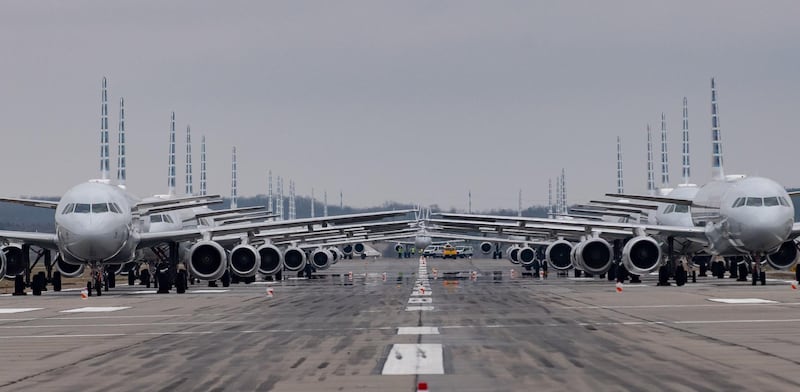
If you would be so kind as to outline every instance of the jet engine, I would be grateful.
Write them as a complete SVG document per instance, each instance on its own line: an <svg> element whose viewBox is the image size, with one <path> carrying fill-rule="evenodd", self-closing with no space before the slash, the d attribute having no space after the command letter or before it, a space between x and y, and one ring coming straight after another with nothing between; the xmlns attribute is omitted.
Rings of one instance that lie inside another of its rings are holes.
<svg viewBox="0 0 800 392"><path fill-rule="evenodd" d="M344 256L340 250L336 247L329 247L327 250L330 252L333 257L332 262L332 264L336 264L339 260L340 259L344 258Z"/></svg>
<svg viewBox="0 0 800 392"><path fill-rule="evenodd" d="M580 269L591 274L603 274L608 271L612 263L613 254L613 250L610 244L605 240L601 238L591 238L580 243L572 250L571 254L573 264Z"/></svg>
<svg viewBox="0 0 800 392"><path fill-rule="evenodd" d="M81 276L83 273L85 268L85 264L75 264L67 262L58 254L55 259L55 267L60 273L62 277L71 278L75 278Z"/></svg>
<svg viewBox="0 0 800 392"><path fill-rule="evenodd" d="M405 251L405 247L401 244L397 243L394 248L396 254L397 253L401 253Z"/></svg>
<svg viewBox="0 0 800 392"><path fill-rule="evenodd" d="M12 279L16 276L24 273L25 267L23 261L21 245L13 244L11 245L3 246L0 250L4 254L5 263L4 261L5 269L4 276L7 278Z"/></svg>
<svg viewBox="0 0 800 392"><path fill-rule="evenodd" d="M528 266L533 265L536 261L536 251L529 246L525 246L518 250L517 258L520 264L524 266Z"/></svg>
<svg viewBox="0 0 800 392"><path fill-rule="evenodd" d="M493 248L493 247L492 243L488 242L482 242L480 245L480 249L483 254L488 254L492 252Z"/></svg>
<svg viewBox="0 0 800 392"><path fill-rule="evenodd" d="M355 243L353 246L353 252L356 254L362 254L365 250L366 249L364 244L362 243Z"/></svg>
<svg viewBox="0 0 800 392"><path fill-rule="evenodd" d="M783 242L776 252L767 256L767 262L771 268L781 270L786 270L795 265L798 260L798 250L797 245L793 240Z"/></svg>
<svg viewBox="0 0 800 392"><path fill-rule="evenodd" d="M324 270L328 268L332 263L333 257L330 251L321 248L313 251L310 256L310 261L313 266L319 270Z"/></svg>
<svg viewBox="0 0 800 392"><path fill-rule="evenodd" d="M4 252L0 252L0 280L1 280L5 277L6 267L6 258Z"/></svg>
<svg viewBox="0 0 800 392"><path fill-rule="evenodd" d="M118 264L104 264L103 268L104 268L105 271L113 273L115 276L121 274L123 270L123 267L125 263L120 263Z"/></svg>
<svg viewBox="0 0 800 392"><path fill-rule="evenodd" d="M231 272L240 277L251 277L255 275L261 263L261 258L259 253L252 245L242 244L233 248L229 257Z"/></svg>
<svg viewBox="0 0 800 392"><path fill-rule="evenodd" d="M630 273L638 275L647 274L654 271L659 267L662 256L661 248L656 240L651 237L645 236L638 236L628 241L622 251L622 261L623 265Z"/></svg>
<svg viewBox="0 0 800 392"><path fill-rule="evenodd" d="M347 244L343 246L342 250L345 256L349 256L353 254L353 245L349 244Z"/></svg>
<svg viewBox="0 0 800 392"><path fill-rule="evenodd" d="M566 270L572 268L573 266L570 254L573 247L572 244L564 240L559 240L552 243L546 248L545 255L545 259L549 265L558 270Z"/></svg>
<svg viewBox="0 0 800 392"><path fill-rule="evenodd" d="M257 250L260 261L258 269L258 272L265 275L270 275L275 274L283 269L283 253L275 245L269 244L261 245Z"/></svg>
<svg viewBox="0 0 800 392"><path fill-rule="evenodd" d="M284 251L284 255L283 257L285 269L289 271L297 271L302 270L305 266L307 260L305 252L298 248L294 246L290 246Z"/></svg>
<svg viewBox="0 0 800 392"><path fill-rule="evenodd" d="M227 269L227 259L225 250L217 243L213 241L201 241L194 244L189 251L189 258L188 267L192 275L203 280L216 280L221 278Z"/></svg>
<svg viewBox="0 0 800 392"><path fill-rule="evenodd" d="M519 255L519 251L521 248L517 245L513 245L507 249L507 256L510 261L514 264L519 264L520 262L518 257Z"/></svg>

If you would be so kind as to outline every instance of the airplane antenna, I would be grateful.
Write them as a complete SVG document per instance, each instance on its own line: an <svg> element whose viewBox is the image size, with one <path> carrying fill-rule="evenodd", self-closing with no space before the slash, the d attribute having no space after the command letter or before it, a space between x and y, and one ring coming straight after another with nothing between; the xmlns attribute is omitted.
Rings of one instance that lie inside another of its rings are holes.
<svg viewBox="0 0 800 392"><path fill-rule="evenodd" d="M201 169L200 176L201 174L200 183L200 195L203 196L207 195L207 190L206 167L206 155L205 138L204 134L201 138Z"/></svg>
<svg viewBox="0 0 800 392"><path fill-rule="evenodd" d="M621 143L621 138L617 135L617 193L622 194L624 193L623 172L622 160Z"/></svg>
<svg viewBox="0 0 800 392"><path fill-rule="evenodd" d="M662 187L666 188L669 183L668 154L667 134L665 116L662 111L661 118L661 179Z"/></svg>
<svg viewBox="0 0 800 392"><path fill-rule="evenodd" d="M107 82L107 78L103 77L102 81L101 104L101 138L100 161L101 178L104 180L109 180L109 143L108 120L108 105Z"/></svg>
<svg viewBox="0 0 800 392"><path fill-rule="evenodd" d="M683 106L682 115L683 113L682 132L682 179L684 184L689 184L690 178L690 161L689 140L688 117L688 106L686 96L683 99Z"/></svg>
<svg viewBox="0 0 800 392"><path fill-rule="evenodd" d="M238 200L237 177L237 164L236 149L235 145L232 149L232 171L231 194L231 203L230 208L238 208Z"/></svg>
<svg viewBox="0 0 800 392"><path fill-rule="evenodd" d="M521 217L522 215L522 191L523 190L519 189L518 198L518 216Z"/></svg>
<svg viewBox="0 0 800 392"><path fill-rule="evenodd" d="M175 193L176 174L175 165L176 167L175 156L175 114L173 111L171 114L171 121L169 141L168 171L168 195L174 195Z"/></svg>
<svg viewBox="0 0 800 392"><path fill-rule="evenodd" d="M314 218L315 216L315 194L314 189L312 186L311 193L311 203L310 210L311 218Z"/></svg>
<svg viewBox="0 0 800 392"><path fill-rule="evenodd" d="M323 208L323 216L326 217L328 216L328 209L327 196L327 192L325 189L324 193Z"/></svg>
<svg viewBox="0 0 800 392"><path fill-rule="evenodd" d="M194 194L193 189L192 152L192 147L190 126L187 124L186 137L186 146L185 169L185 195L190 195Z"/></svg>
<svg viewBox="0 0 800 392"><path fill-rule="evenodd" d="M654 173L653 164L652 139L651 131L648 123L647 128L647 190L650 195L654 195L655 193Z"/></svg>
<svg viewBox="0 0 800 392"><path fill-rule="evenodd" d="M124 98L120 97L120 115L119 119L118 142L118 147L117 178L119 186L125 186L126 180L126 163L125 140L125 125Z"/></svg>
<svg viewBox="0 0 800 392"><path fill-rule="evenodd" d="M721 133L718 115L717 93L716 92L715 80L712 76L711 83L711 101L712 105L711 109L712 113L712 176L716 179L724 179L723 160L721 137Z"/></svg>

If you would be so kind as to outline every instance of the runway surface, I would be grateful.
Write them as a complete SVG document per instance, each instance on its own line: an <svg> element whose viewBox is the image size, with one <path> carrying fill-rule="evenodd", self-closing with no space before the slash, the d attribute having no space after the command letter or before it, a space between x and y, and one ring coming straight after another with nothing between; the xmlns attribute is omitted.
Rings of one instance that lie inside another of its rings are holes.
<svg viewBox="0 0 800 392"><path fill-rule="evenodd" d="M800 290L792 290L788 281L773 280L763 287L708 277L683 287L655 287L655 279L647 276L642 285L626 284L620 294L605 279L579 280L551 275L547 280L518 276L519 268L504 260L430 260L422 267L417 259L343 260L323 273L324 278L212 288L194 285L187 294L159 295L140 286L122 285L100 297L81 300L79 291L49 292L40 297L0 297L0 343L6 356L0 371L0 390L165 391L203 390L350 391L415 391L418 381L427 381L430 391L609 390L727 391L736 390L799 390L800 382L795 376L800 364ZM267 297L267 287L273 287L273 298Z"/></svg>

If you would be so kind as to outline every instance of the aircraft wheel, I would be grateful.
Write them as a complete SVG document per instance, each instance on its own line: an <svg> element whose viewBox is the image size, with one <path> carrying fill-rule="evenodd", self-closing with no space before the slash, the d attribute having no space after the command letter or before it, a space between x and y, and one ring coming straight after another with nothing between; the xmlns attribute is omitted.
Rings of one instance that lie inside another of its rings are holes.
<svg viewBox="0 0 800 392"><path fill-rule="evenodd" d="M677 286L683 286L687 281L687 275L682 265L678 265L676 268L675 273L675 278Z"/></svg>
<svg viewBox="0 0 800 392"><path fill-rule="evenodd" d="M224 287L229 287L231 282L231 276L229 271L225 271L221 279L222 285Z"/></svg>
<svg viewBox="0 0 800 392"><path fill-rule="evenodd" d="M187 286L187 272L182 270L177 272L176 277L176 281L175 285L176 287L176 291L179 295L185 293Z"/></svg>
<svg viewBox="0 0 800 392"><path fill-rule="evenodd" d="M54 271L52 277L52 283L54 291L59 292L62 290L62 282L61 273L58 271Z"/></svg>
<svg viewBox="0 0 800 392"><path fill-rule="evenodd" d="M145 286L147 288L151 288L150 273L148 269L145 269L140 272L140 280L141 284Z"/></svg>
<svg viewBox="0 0 800 392"><path fill-rule="evenodd" d="M127 275L128 280L128 284L129 286L133 286L135 283L135 275L132 270L128 272L128 277Z"/></svg>
<svg viewBox="0 0 800 392"><path fill-rule="evenodd" d="M36 296L40 296L42 293L42 287L41 276L37 274L33 276L31 284L32 294Z"/></svg>
<svg viewBox="0 0 800 392"><path fill-rule="evenodd" d="M759 279L761 283L761 285L766 285L766 273L765 271L761 271L759 274Z"/></svg>
<svg viewBox="0 0 800 392"><path fill-rule="evenodd" d="M156 292L159 294L164 294L169 293L169 277L167 273L163 273L159 272L156 278L158 281L159 290Z"/></svg>
<svg viewBox="0 0 800 392"><path fill-rule="evenodd" d="M95 279L94 285L96 293L96 294L98 297L102 295L102 290L103 288L100 279Z"/></svg>
<svg viewBox="0 0 800 392"><path fill-rule="evenodd" d="M91 281L88 281L86 287L88 296L92 296L93 286Z"/></svg>

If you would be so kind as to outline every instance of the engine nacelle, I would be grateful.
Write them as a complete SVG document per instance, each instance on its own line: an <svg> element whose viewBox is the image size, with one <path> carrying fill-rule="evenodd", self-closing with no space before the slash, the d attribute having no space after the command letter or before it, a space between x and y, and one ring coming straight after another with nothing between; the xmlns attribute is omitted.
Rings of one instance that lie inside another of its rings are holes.
<svg viewBox="0 0 800 392"><path fill-rule="evenodd" d="M520 262L518 257L520 248L518 245L514 245L510 247L506 251L508 259L514 264L519 264Z"/></svg>
<svg viewBox="0 0 800 392"><path fill-rule="evenodd" d="M4 252L0 251L0 280L1 280L5 277L6 267L6 258Z"/></svg>
<svg viewBox="0 0 800 392"><path fill-rule="evenodd" d="M201 241L194 244L189 251L189 257L188 268L193 276L203 280L216 280L221 278L227 269L227 259L225 250L217 243L213 241Z"/></svg>
<svg viewBox="0 0 800 392"><path fill-rule="evenodd" d="M125 263L121 263L117 264L104 264L103 267L105 271L113 273L115 276L121 274Z"/></svg>
<svg viewBox="0 0 800 392"><path fill-rule="evenodd" d="M798 252L797 245L793 240L783 242L776 252L767 256L767 262L771 268L782 270L786 270L788 269L797 263L800 252Z"/></svg>
<svg viewBox="0 0 800 392"><path fill-rule="evenodd" d="M566 270L573 267L572 261L570 255L573 247L572 244L564 240L559 240L549 244L545 251L545 259L550 266L557 270Z"/></svg>
<svg viewBox="0 0 800 392"><path fill-rule="evenodd" d="M25 273L25 266L23 262L22 251L22 246L15 244L3 246L0 250L3 253L5 261L4 263L5 267L4 276L7 278L12 279L18 275Z"/></svg>
<svg viewBox="0 0 800 392"><path fill-rule="evenodd" d="M327 250L330 252L333 258L332 260L332 264L336 264L340 259L344 258L344 256L340 250L336 247L329 247Z"/></svg>
<svg viewBox="0 0 800 392"><path fill-rule="evenodd" d="M240 277L251 277L255 275L261 263L261 258L259 253L253 246L243 244L235 247L232 250L229 257L231 272Z"/></svg>
<svg viewBox="0 0 800 392"><path fill-rule="evenodd" d="M394 248L396 254L397 253L402 253L405 251L405 247L401 244L397 243Z"/></svg>
<svg viewBox="0 0 800 392"><path fill-rule="evenodd" d="M536 252L532 247L526 246L519 249L517 256L519 263L524 266L528 266L533 265L536 261Z"/></svg>
<svg viewBox="0 0 800 392"><path fill-rule="evenodd" d="M488 254L492 252L493 251L493 247L492 243L488 242L482 242L480 245L480 251L484 254Z"/></svg>
<svg viewBox="0 0 800 392"><path fill-rule="evenodd" d="M310 258L310 262L313 266L319 270L324 270L330 267L332 263L333 259L331 252L326 249L316 249L311 253Z"/></svg>
<svg viewBox="0 0 800 392"><path fill-rule="evenodd" d="M613 249L607 241L601 238L591 238L580 243L572 250L573 262L577 267L586 272L592 274L604 274L610 269L613 257Z"/></svg>
<svg viewBox="0 0 800 392"><path fill-rule="evenodd" d="M353 253L360 255L360 254L364 253L365 249L366 249L364 244L362 243L357 243L353 244Z"/></svg>
<svg viewBox="0 0 800 392"><path fill-rule="evenodd" d="M638 236L628 241L622 251L622 264L631 274L642 275L647 274L656 270L660 264L662 256L661 248L656 240L648 236Z"/></svg>
<svg viewBox="0 0 800 392"><path fill-rule="evenodd" d="M56 255L55 262L55 266L62 276L68 278L76 278L82 275L85 268L85 264L75 264L67 262L59 255Z"/></svg>
<svg viewBox="0 0 800 392"><path fill-rule="evenodd" d="M305 252L298 248L293 246L289 246L284 252L284 256L283 257L285 269L289 271L297 271L302 270L305 266L307 259Z"/></svg>
<svg viewBox="0 0 800 392"><path fill-rule="evenodd" d="M344 254L344 255L348 256L353 254L353 245L349 244L347 244L343 246L342 250Z"/></svg>
<svg viewBox="0 0 800 392"><path fill-rule="evenodd" d="M275 245L269 244L261 245L257 250L260 261L258 269L258 272L265 275L272 275L282 270L284 266L283 261L283 253Z"/></svg>

